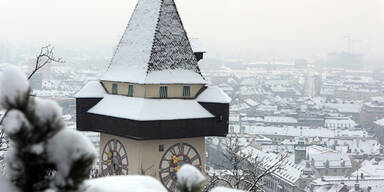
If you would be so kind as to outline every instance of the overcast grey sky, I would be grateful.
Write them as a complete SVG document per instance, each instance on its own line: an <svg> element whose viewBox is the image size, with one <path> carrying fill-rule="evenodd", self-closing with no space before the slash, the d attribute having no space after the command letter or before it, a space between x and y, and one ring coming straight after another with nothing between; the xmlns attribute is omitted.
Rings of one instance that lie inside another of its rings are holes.
<svg viewBox="0 0 384 192"><path fill-rule="evenodd" d="M218 53L222 56L229 55L229 57L251 57L255 55L263 55L287 58L296 58L301 57L312 58L328 52L346 50L347 42L344 36L348 35L359 41L355 45L355 50L364 53L367 57L384 58L384 0L378 0L175 0L189 36L201 38L203 42L211 53ZM112 46L117 43L129 19L137 0L0 0L0 41L17 42L23 41L29 43L49 42L76 46Z"/></svg>

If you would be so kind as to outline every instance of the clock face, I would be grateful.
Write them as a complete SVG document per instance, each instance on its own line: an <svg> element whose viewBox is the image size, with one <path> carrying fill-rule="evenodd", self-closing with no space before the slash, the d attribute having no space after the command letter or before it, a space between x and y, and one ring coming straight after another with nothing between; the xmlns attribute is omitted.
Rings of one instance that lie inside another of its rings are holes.
<svg viewBox="0 0 384 192"><path fill-rule="evenodd" d="M184 164L190 164L198 168L201 172L202 166L201 157L196 149L192 145L185 143L177 143L168 148L165 152L161 159L159 167L159 173L160 179L163 185L170 191L175 191L177 178L176 177L176 173L180 168Z"/></svg>
<svg viewBox="0 0 384 192"><path fill-rule="evenodd" d="M122 143L116 139L110 139L106 144L103 151L102 156L102 173L104 176L113 175L127 175L128 173L128 160L127 153Z"/></svg>

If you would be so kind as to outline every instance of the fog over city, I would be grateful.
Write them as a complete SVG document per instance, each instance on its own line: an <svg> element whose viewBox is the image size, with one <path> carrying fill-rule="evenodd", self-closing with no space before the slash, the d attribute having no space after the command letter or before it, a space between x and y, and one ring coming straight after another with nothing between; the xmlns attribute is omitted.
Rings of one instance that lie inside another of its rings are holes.
<svg viewBox="0 0 384 192"><path fill-rule="evenodd" d="M259 58L274 58L291 59L296 58L317 59L330 52L346 51L348 47L347 36L354 40L353 51L364 54L367 59L383 60L384 41L383 37L384 31L384 2L379 0L249 0L176 0L177 5L185 27L189 36L200 38L209 51L208 56L218 56L229 59L244 59L255 60ZM62 45L70 47L99 47L110 50L116 45L128 22L137 0L115 0L111 1L101 0L33 0L1 0L0 5L0 41L32 43L49 42L56 45Z"/></svg>

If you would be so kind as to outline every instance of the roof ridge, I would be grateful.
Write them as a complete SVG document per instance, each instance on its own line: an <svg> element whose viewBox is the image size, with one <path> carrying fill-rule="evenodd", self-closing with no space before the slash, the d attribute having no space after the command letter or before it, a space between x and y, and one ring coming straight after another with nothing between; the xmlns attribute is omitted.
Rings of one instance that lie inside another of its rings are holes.
<svg viewBox="0 0 384 192"><path fill-rule="evenodd" d="M157 19L155 30L152 40L153 44L152 42L150 57L148 59L147 63L151 62L150 61L153 50L154 44L156 33L157 29L158 31L159 20L160 22L161 10L162 5L163 7L164 0L160 0L161 2L160 8L159 11L159 15ZM147 80L148 74L149 71L148 70L148 65L144 66L146 67L146 76L144 82L148 81Z"/></svg>
<svg viewBox="0 0 384 192"><path fill-rule="evenodd" d="M154 38L151 51L150 59L147 66L148 66L147 74L153 71L170 70L179 69L192 70L200 75L204 78L201 73L198 63L194 55L191 44L188 37L176 5L175 0L161 0L160 11L155 31ZM186 62L183 64L180 62Z"/></svg>

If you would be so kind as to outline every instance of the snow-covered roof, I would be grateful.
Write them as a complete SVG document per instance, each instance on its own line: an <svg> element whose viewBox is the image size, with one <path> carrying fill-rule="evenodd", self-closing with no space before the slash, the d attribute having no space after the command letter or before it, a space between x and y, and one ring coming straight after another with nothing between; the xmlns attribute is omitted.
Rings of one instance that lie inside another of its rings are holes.
<svg viewBox="0 0 384 192"><path fill-rule="evenodd" d="M209 118L213 118L214 116L204 108L195 100L171 99L156 99L140 98L123 96L115 95L106 95L100 102L88 111L89 113L108 116L127 119L135 120L139 121L162 120L190 119Z"/></svg>
<svg viewBox="0 0 384 192"><path fill-rule="evenodd" d="M349 118L344 118L344 117L342 118L329 118L325 119L325 126L328 127L355 127L357 125L356 122L348 117Z"/></svg>
<svg viewBox="0 0 384 192"><path fill-rule="evenodd" d="M278 169L272 173L272 175L281 179L291 184L295 184L300 177L302 172L304 168L301 164L296 164L289 159L287 158L281 158L285 156L282 154L267 153L249 146L244 149L241 151L245 154L251 154L255 159L255 156L259 162L260 160L261 166L262 166L266 169L270 168L272 166L281 165L281 169Z"/></svg>
<svg viewBox="0 0 384 192"><path fill-rule="evenodd" d="M75 93L75 98L103 98L106 93L105 89L103 87L100 82L96 81L89 81L76 95Z"/></svg>
<svg viewBox="0 0 384 192"><path fill-rule="evenodd" d="M249 99L245 99L245 102L252 107L254 107L260 104L252 99L248 98Z"/></svg>
<svg viewBox="0 0 384 192"><path fill-rule="evenodd" d="M357 103L355 104L351 104L335 103L325 103L324 106L328 108L335 109L342 113L360 113L361 109L361 104Z"/></svg>
<svg viewBox="0 0 384 192"><path fill-rule="evenodd" d="M346 185L350 188L353 188L356 183L356 177L352 177L332 176L323 176L323 177L313 180L312 183L315 186L323 186L331 184L342 183ZM368 177L370 178L365 177L364 179L359 178L359 183L360 189L366 189L363 191L367 191L368 186L369 187L371 188L371 192L382 192L384 189L384 177ZM316 187L314 191L318 192L320 190L316 190Z"/></svg>
<svg viewBox="0 0 384 192"><path fill-rule="evenodd" d="M101 80L137 83L144 84L167 83L197 83L205 84L206 82L201 73L196 59L175 5L174 0L139 0L127 27L120 41L107 71ZM178 75L179 71L182 75Z"/></svg>
<svg viewBox="0 0 384 192"><path fill-rule="evenodd" d="M291 117L274 116L265 116L264 118L264 122L269 123L297 123L297 120L295 118Z"/></svg>
<svg viewBox="0 0 384 192"><path fill-rule="evenodd" d="M368 165L364 165L361 167L356 171L352 173L352 176L361 176L359 175L364 174L364 177L384 177L384 167L383 165L379 165L369 164Z"/></svg>
<svg viewBox="0 0 384 192"><path fill-rule="evenodd" d="M200 102L220 103L230 103L231 101L231 99L223 90L216 86L209 86L198 96L196 100Z"/></svg>
<svg viewBox="0 0 384 192"><path fill-rule="evenodd" d="M275 126L257 126L253 125L249 126L244 125L246 130L244 131L249 134L268 135L293 136L296 137L301 136L301 135L305 137L323 137L327 138L348 137L354 137L361 138L369 136L367 132L363 130L338 130L336 131L331 129L323 128L310 128L308 127L302 128L290 126L281 127Z"/></svg>
<svg viewBox="0 0 384 192"><path fill-rule="evenodd" d="M381 126L383 126L384 128L384 118L382 119L380 119L374 122L378 125Z"/></svg>
<svg viewBox="0 0 384 192"><path fill-rule="evenodd" d="M349 157L346 153L336 152L327 152L323 153L315 154L310 155L310 158L314 160L314 166L317 168L326 168L326 162L330 163L328 164L329 168L352 168L352 166L351 161Z"/></svg>

